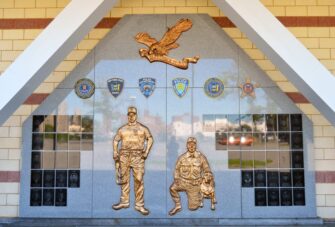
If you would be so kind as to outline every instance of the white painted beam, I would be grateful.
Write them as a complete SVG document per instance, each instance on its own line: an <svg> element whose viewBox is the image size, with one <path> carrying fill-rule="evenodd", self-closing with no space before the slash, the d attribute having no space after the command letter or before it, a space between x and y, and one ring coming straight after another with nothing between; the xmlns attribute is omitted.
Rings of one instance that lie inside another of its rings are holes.
<svg viewBox="0 0 335 227"><path fill-rule="evenodd" d="M72 0L64 9L50 24L26 49L8 68L0 77L0 125L2 125L13 113L33 92L71 51L108 12L116 2L116 0Z"/></svg>
<svg viewBox="0 0 335 227"><path fill-rule="evenodd" d="M218 6L241 31L245 33L250 40L259 48L294 85L312 104L316 106L321 113L335 126L335 100L334 96L335 86L335 77L321 64L319 60L315 58L295 36L274 17L270 11L258 0L212 0Z"/></svg>

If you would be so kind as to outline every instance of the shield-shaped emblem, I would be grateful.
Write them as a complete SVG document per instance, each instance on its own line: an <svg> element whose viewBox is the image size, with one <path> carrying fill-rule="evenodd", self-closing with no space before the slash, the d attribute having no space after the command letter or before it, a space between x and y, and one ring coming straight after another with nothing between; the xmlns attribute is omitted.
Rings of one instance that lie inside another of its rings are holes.
<svg viewBox="0 0 335 227"><path fill-rule="evenodd" d="M177 78L172 80L172 85L175 92L179 97L183 97L186 93L188 89L189 84L189 80L185 78Z"/></svg>
<svg viewBox="0 0 335 227"><path fill-rule="evenodd" d="M124 85L124 80L119 78L112 78L107 81L107 85L109 89L109 90L111 93L115 98L122 92Z"/></svg>
<svg viewBox="0 0 335 227"><path fill-rule="evenodd" d="M147 98L151 95L152 95L153 92L155 88L156 84L156 80L153 78L142 78L140 79L139 80L139 86L141 91L143 95Z"/></svg>

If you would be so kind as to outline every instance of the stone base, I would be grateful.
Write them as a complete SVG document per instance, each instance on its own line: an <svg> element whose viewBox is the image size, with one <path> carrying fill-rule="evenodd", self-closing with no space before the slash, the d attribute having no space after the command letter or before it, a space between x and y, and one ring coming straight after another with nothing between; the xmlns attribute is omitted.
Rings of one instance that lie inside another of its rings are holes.
<svg viewBox="0 0 335 227"><path fill-rule="evenodd" d="M319 226L323 225L323 220L318 218L304 219L171 219L152 219L148 218L140 219L72 219L67 219L41 218L2 218L0 221L0 226L35 226L33 227L41 226L45 227L46 226L50 227L59 226L65 227L78 226L247 226L256 226L254 225L263 226L294 226L298 225L307 226Z"/></svg>

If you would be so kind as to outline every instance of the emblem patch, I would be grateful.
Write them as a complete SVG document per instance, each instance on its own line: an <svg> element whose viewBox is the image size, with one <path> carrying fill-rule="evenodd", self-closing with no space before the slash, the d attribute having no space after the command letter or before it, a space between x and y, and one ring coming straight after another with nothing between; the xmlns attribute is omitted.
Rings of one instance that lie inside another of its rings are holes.
<svg viewBox="0 0 335 227"><path fill-rule="evenodd" d="M251 96L253 98L257 97L256 96L255 92L255 88L257 88L260 86L257 84L253 84L249 78L247 79L246 79L245 83L241 84L240 83L240 87L242 90L241 96L242 98L246 96Z"/></svg>
<svg viewBox="0 0 335 227"><path fill-rule="evenodd" d="M85 99L89 98L94 94L95 90L95 86L94 82L89 79L88 79L84 78L86 79L81 79L76 82L75 87L75 92L79 98Z"/></svg>
<svg viewBox="0 0 335 227"><path fill-rule="evenodd" d="M124 80L119 78L112 78L107 81L107 85L109 90L114 97L117 98L117 96L119 96L123 89L124 85Z"/></svg>
<svg viewBox="0 0 335 227"><path fill-rule="evenodd" d="M220 79L216 78L209 78L205 83L204 88L205 92L209 97L216 98L222 95L224 90L224 85L222 81Z"/></svg>
<svg viewBox="0 0 335 227"><path fill-rule="evenodd" d="M172 85L175 92L179 97L183 97L186 93L188 89L189 85L189 80L185 78L177 78L172 80Z"/></svg>
<svg viewBox="0 0 335 227"><path fill-rule="evenodd" d="M151 95L152 95L153 92L155 88L156 84L156 80L153 78L142 78L140 79L139 80L139 86L141 91L143 95L147 98Z"/></svg>

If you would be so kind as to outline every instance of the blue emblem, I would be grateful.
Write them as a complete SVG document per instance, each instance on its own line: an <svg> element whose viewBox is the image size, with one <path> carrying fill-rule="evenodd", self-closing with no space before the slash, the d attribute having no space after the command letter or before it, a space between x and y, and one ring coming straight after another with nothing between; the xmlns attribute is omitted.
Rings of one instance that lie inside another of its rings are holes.
<svg viewBox="0 0 335 227"><path fill-rule="evenodd" d="M88 79L84 78L86 79L81 79L76 82L75 87L75 92L79 98L85 99L89 98L94 94L95 90L95 86L94 82L89 79Z"/></svg>
<svg viewBox="0 0 335 227"><path fill-rule="evenodd" d="M214 98L218 97L223 94L224 89L224 85L222 81L220 79L216 78L210 78L205 82L204 89L206 94L210 97Z"/></svg>
<svg viewBox="0 0 335 227"><path fill-rule="evenodd" d="M152 95L153 92L155 88L156 84L156 80L153 78L142 78L140 79L139 80L139 86L141 91L143 95L147 98L151 95Z"/></svg>
<svg viewBox="0 0 335 227"><path fill-rule="evenodd" d="M189 80L185 78L177 78L172 80L172 85L175 92L179 97L183 97L186 93L188 89L189 85Z"/></svg>
<svg viewBox="0 0 335 227"><path fill-rule="evenodd" d="M117 98L118 95L122 92L124 85L124 80L119 78L112 78L107 81L107 85L109 90L114 97Z"/></svg>

